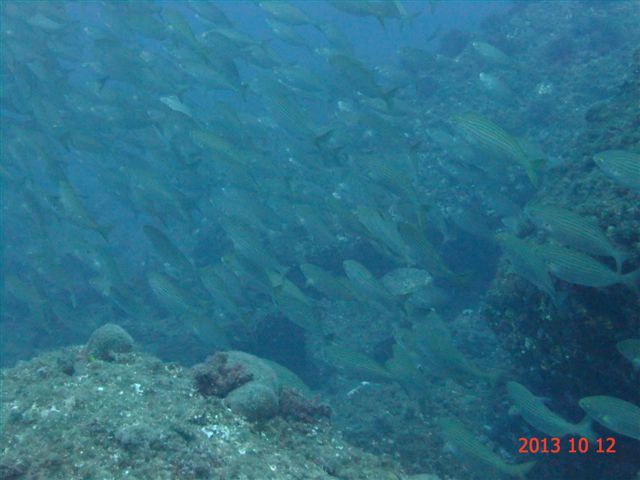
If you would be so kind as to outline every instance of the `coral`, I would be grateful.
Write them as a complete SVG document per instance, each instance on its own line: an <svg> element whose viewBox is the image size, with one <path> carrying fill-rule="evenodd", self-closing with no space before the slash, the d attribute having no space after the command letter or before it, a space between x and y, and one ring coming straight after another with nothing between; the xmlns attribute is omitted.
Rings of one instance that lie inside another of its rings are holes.
<svg viewBox="0 0 640 480"><path fill-rule="evenodd" d="M205 396L215 396L221 398L226 397L229 393L250 381L254 378L253 374L248 372L243 366L237 363L231 364L228 361L228 353L218 352L212 356L209 356L205 361L192 367L192 372L198 391Z"/></svg>
<svg viewBox="0 0 640 480"><path fill-rule="evenodd" d="M134 345L134 340L125 330L118 325L109 323L104 325L93 332L84 350L84 356L89 359L93 358L105 361L114 361L117 354L132 352Z"/></svg>

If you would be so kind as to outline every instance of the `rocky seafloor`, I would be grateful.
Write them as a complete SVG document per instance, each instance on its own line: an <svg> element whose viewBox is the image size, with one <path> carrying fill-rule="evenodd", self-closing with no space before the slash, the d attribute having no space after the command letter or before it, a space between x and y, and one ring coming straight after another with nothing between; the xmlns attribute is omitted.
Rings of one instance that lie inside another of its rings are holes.
<svg viewBox="0 0 640 480"><path fill-rule="evenodd" d="M254 396L247 397L260 414L252 416L228 400L233 393L242 389L226 383L225 399L202 391L196 368L207 368L205 363L191 370L172 363L165 363L151 355L107 345L106 349L94 349L91 340L86 347L70 347L46 353L2 371L2 397L0 415L2 426L0 473L2 479L216 479L371 479L438 478L405 476L393 458L367 453L346 443L323 415L314 418L314 413L327 411L304 407L316 404L296 394L286 405L281 394L272 412ZM266 390L276 386L265 386L278 377L256 357L236 352L240 356L260 365L246 384ZM239 380L232 369L226 369L224 379ZM222 376L213 380L221 385Z"/></svg>

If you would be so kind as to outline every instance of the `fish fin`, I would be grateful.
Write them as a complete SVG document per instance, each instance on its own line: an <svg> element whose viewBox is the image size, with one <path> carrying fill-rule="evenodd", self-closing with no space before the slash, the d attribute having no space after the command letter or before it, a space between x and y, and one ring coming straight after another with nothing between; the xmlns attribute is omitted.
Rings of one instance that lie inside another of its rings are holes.
<svg viewBox="0 0 640 480"><path fill-rule="evenodd" d="M106 83L110 78L110 76L106 76L99 79L98 80L99 87L98 92L101 92L104 87Z"/></svg>
<svg viewBox="0 0 640 480"><path fill-rule="evenodd" d="M472 276L472 272L468 271L461 273L453 273L452 281L456 284L460 286L467 285L471 280Z"/></svg>
<svg viewBox="0 0 640 480"><path fill-rule="evenodd" d="M500 221L507 229L510 233L517 234L520 229L521 222L521 217L518 215L514 215L510 216L502 217Z"/></svg>
<svg viewBox="0 0 640 480"><path fill-rule="evenodd" d="M516 416L520 414L520 411L518 407L514 405L513 405L509 408L508 413L508 415L512 416Z"/></svg>
<svg viewBox="0 0 640 480"><path fill-rule="evenodd" d="M243 101L246 102L247 100L247 94L249 90L249 84L245 83L241 83L239 87L239 92Z"/></svg>
<svg viewBox="0 0 640 480"><path fill-rule="evenodd" d="M376 16L376 18L384 30L386 31L386 26L384 22L384 17L382 16Z"/></svg>
<svg viewBox="0 0 640 480"><path fill-rule="evenodd" d="M400 88L401 87L395 87L382 94L382 98L385 102L386 105L389 110L391 110L393 106L393 98L396 94Z"/></svg>
<svg viewBox="0 0 640 480"><path fill-rule="evenodd" d="M591 441L595 441L597 437L596 433L592 430L592 420L589 415L585 415L583 419L578 423L575 433L580 435L586 438Z"/></svg>
<svg viewBox="0 0 640 480"><path fill-rule="evenodd" d="M400 20L400 28L401 32L403 30L405 25L408 25L409 27L413 27L414 22L417 17L421 15L421 11L415 11L417 12L410 13L403 16Z"/></svg>
<svg viewBox="0 0 640 480"><path fill-rule="evenodd" d="M98 233L102 236L104 240L108 242L108 236L109 234L112 230L114 226L112 225L98 225L96 229Z"/></svg>
<svg viewBox="0 0 640 480"><path fill-rule="evenodd" d="M329 141L334 131L334 128L328 128L321 132L315 133L313 140L314 146L320 150L324 150L324 144ZM345 146L339 146L331 151L336 153Z"/></svg>

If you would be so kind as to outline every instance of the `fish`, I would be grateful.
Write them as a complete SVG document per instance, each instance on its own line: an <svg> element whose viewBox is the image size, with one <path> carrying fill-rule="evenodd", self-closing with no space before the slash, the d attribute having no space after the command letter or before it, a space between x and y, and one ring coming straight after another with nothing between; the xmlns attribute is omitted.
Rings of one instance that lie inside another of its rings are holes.
<svg viewBox="0 0 640 480"><path fill-rule="evenodd" d="M363 298L371 299L371 301L377 302L389 309L393 309L397 306L396 302L392 295L384 286L363 264L352 259L343 261L343 268L353 287L359 294Z"/></svg>
<svg viewBox="0 0 640 480"><path fill-rule="evenodd" d="M506 54L502 51L496 47L488 43L480 41L473 41L471 44L474 50L484 59L491 63L499 65L506 66L513 65L513 60Z"/></svg>
<svg viewBox="0 0 640 480"><path fill-rule="evenodd" d="M342 53L334 53L328 59L329 63L343 78L351 88L370 98L380 98L385 101L388 107L391 107L391 102L394 96L397 92L397 88L393 88L389 90L385 91L379 86L370 70L361 62L352 56Z"/></svg>
<svg viewBox="0 0 640 480"><path fill-rule="evenodd" d="M93 246L84 242L79 245L79 248L73 248L70 253L83 261L88 268L95 272L96 277L90 279L89 283L101 294L105 296L109 296L115 287L121 289L125 287L125 281L115 260L108 249L98 246Z"/></svg>
<svg viewBox="0 0 640 480"><path fill-rule="evenodd" d="M632 363L633 368L640 371L640 339L634 338L623 340L616 344L616 349L628 360Z"/></svg>
<svg viewBox="0 0 640 480"><path fill-rule="evenodd" d="M194 270L193 264L184 254L162 231L151 225L144 225L143 230L144 234L149 240L157 254L164 264L168 266L171 274L181 276L193 274Z"/></svg>
<svg viewBox="0 0 640 480"><path fill-rule="evenodd" d="M430 285L433 281L432 276L425 270L414 268L399 268L385 274L382 278L382 283L388 292L394 295L401 296L410 294L415 292L421 288Z"/></svg>
<svg viewBox="0 0 640 480"><path fill-rule="evenodd" d="M366 228L374 241L383 248L386 249L405 261L408 266L414 263L410 256L410 250L398 231L397 226L388 217L378 210L367 206L359 205L356 210L356 215L361 224Z"/></svg>
<svg viewBox="0 0 640 480"><path fill-rule="evenodd" d="M189 23L181 13L176 10L165 6L162 10L162 17L165 29L174 37L174 41L181 42L186 42L191 48L199 49L200 45L196 37L193 32Z"/></svg>
<svg viewBox="0 0 640 480"><path fill-rule="evenodd" d="M232 24L224 12L213 3L211 2L205 2L198 0L188 0L188 5L196 14L199 19L203 19L207 22L216 25L222 26L228 28L233 28Z"/></svg>
<svg viewBox="0 0 640 480"><path fill-rule="evenodd" d="M241 258L255 267L264 269L267 268L277 272L283 272L284 269L279 262L270 251L268 244L256 230L235 219L228 219L224 225L225 232L233 245L236 256Z"/></svg>
<svg viewBox="0 0 640 480"><path fill-rule="evenodd" d="M353 46L351 42L344 32L335 25L331 23L321 23L316 25L325 37L331 46L333 48L348 54L353 54Z"/></svg>
<svg viewBox="0 0 640 480"><path fill-rule="evenodd" d="M21 278L21 276L10 274L3 277L3 288L2 293L3 297L7 295L17 300L26 306L34 316L45 307L47 300L41 288L28 278Z"/></svg>
<svg viewBox="0 0 640 480"><path fill-rule="evenodd" d="M526 213L538 227L550 234L552 238L566 245L590 254L601 256L610 256L616 261L617 273L621 272L623 262L629 257L629 253L613 245L595 222L572 211L564 208L548 205L528 205L525 209Z"/></svg>
<svg viewBox="0 0 640 480"><path fill-rule="evenodd" d="M169 95L160 97L160 101L172 110L182 113L188 117L193 118L193 114L190 108L183 103L176 95Z"/></svg>
<svg viewBox="0 0 640 480"><path fill-rule="evenodd" d="M336 277L322 268L312 264L307 263L300 265L300 269L304 275L308 286L310 286L330 299L339 299L349 301L356 300L357 296L355 292L344 278Z"/></svg>
<svg viewBox="0 0 640 480"><path fill-rule="evenodd" d="M305 48L311 51L311 48L303 36L293 27L272 18L268 18L265 20L278 39L290 45Z"/></svg>
<svg viewBox="0 0 640 480"><path fill-rule="evenodd" d="M238 306L240 297L233 297L227 283L218 275L219 265L211 264L199 270L199 275L205 289L211 297L215 306L221 310L226 314L235 317L239 316L239 311Z"/></svg>
<svg viewBox="0 0 640 480"><path fill-rule="evenodd" d="M303 11L291 3L283 1L263 1L258 2L258 6L266 12L271 17L285 24L294 26L309 25L316 26L316 22L312 19Z"/></svg>
<svg viewBox="0 0 640 480"><path fill-rule="evenodd" d="M472 204L464 208L452 208L448 213L448 218L456 227L470 235L488 240L493 241L495 237L495 230L493 227L493 219L487 215L478 204Z"/></svg>
<svg viewBox="0 0 640 480"><path fill-rule="evenodd" d="M600 288L622 283L637 292L640 281L640 269L626 274L621 274L612 270L607 266L588 255L570 248L555 244L547 243L536 247L536 253L545 259L549 272L554 276L568 283L591 287Z"/></svg>
<svg viewBox="0 0 640 480"><path fill-rule="evenodd" d="M580 407L594 420L605 427L619 434L640 440L640 407L624 400L615 397L607 396L589 396L579 400Z"/></svg>
<svg viewBox="0 0 640 480"><path fill-rule="evenodd" d="M196 197L190 198L171 184L168 179L154 171L150 165L144 165L140 167L129 166L120 167L118 171L123 174L128 182L133 197L131 201L141 209L164 222L167 215L174 215L184 221L191 221L190 212L198 201Z"/></svg>
<svg viewBox="0 0 640 480"><path fill-rule="evenodd" d="M101 225L96 223L89 215L80 199L71 185L67 180L60 180L58 183L59 201L63 208L66 218L76 225L95 231L100 234L105 241L108 241L108 236L113 227L110 225Z"/></svg>
<svg viewBox="0 0 640 480"><path fill-rule="evenodd" d="M604 174L616 182L639 193L640 191L640 154L634 152L623 150L610 150L597 153L593 156L594 161Z"/></svg>
<svg viewBox="0 0 640 480"><path fill-rule="evenodd" d="M504 232L496 233L496 239L502 250L509 260L515 273L534 285L540 290L548 295L557 303L557 298L555 288L544 257L537 252L534 245L531 241L521 239L511 234Z"/></svg>
<svg viewBox="0 0 640 480"><path fill-rule="evenodd" d="M432 276L460 283L465 281L466 274L459 274L451 270L436 248L427 238L424 232L415 224L407 222L400 222L397 227L402 239L409 248L409 252L406 256L408 265L413 265L422 267L428 271Z"/></svg>
<svg viewBox="0 0 640 480"><path fill-rule="evenodd" d="M403 163L397 158L385 158L379 155L356 156L356 165L364 171L368 177L377 184L382 186L400 197L415 205L416 209L419 209L420 204L417 191L414 186L416 176L409 162Z"/></svg>
<svg viewBox="0 0 640 480"><path fill-rule="evenodd" d="M512 89L508 86L506 82L497 76L486 72L482 72L478 74L478 79L480 84L490 97L502 102L515 102L516 96Z"/></svg>
<svg viewBox="0 0 640 480"><path fill-rule="evenodd" d="M509 464L478 439L474 434L467 430L460 421L452 417L445 417L438 420L438 425L442 435L450 449L466 463L471 467L472 471L482 474L483 478L496 478L496 475L514 477L524 479L537 462L533 461L516 464Z"/></svg>
<svg viewBox="0 0 640 480"><path fill-rule="evenodd" d="M348 375L366 381L385 382L394 381L394 376L386 368L368 356L356 350L339 345L328 345L324 347L323 352L329 363L340 370L344 371Z"/></svg>
<svg viewBox="0 0 640 480"><path fill-rule="evenodd" d="M446 290L431 283L430 285L420 288L410 294L404 302L404 307L406 311L412 315L421 311L427 310L429 311L447 304L451 296Z"/></svg>
<svg viewBox="0 0 640 480"><path fill-rule="evenodd" d="M147 280L151 290L160 303L167 311L177 316L185 314L198 315L204 314L207 309L207 305L205 301L195 296L188 290L184 288L176 278L159 272L152 271L147 273Z"/></svg>
<svg viewBox="0 0 640 480"><path fill-rule="evenodd" d="M577 424L569 423L546 406L543 399L535 396L525 387L519 383L514 381L509 381L506 386L509 398L513 405L513 409L509 412L520 415L528 424L548 436L560 438L570 434L583 437L593 440L597 437L591 428L591 418L587 415L583 420Z"/></svg>
<svg viewBox="0 0 640 480"><path fill-rule="evenodd" d="M186 326L203 343L220 348L228 347L228 344L225 331L212 314L213 306L210 299L205 299L195 295L189 290L183 287L177 279L168 275L158 272L147 272L147 281L153 293L163 308Z"/></svg>
<svg viewBox="0 0 640 480"><path fill-rule="evenodd" d="M336 9L354 16L365 17L372 16L378 20L383 29L387 29L384 20L387 18L395 18L399 19L401 23L401 27L406 23L411 23L421 12L409 14L404 7L398 0L385 1L349 0L329 0L328 3Z"/></svg>
<svg viewBox="0 0 640 480"><path fill-rule="evenodd" d="M272 70L279 77L281 81L289 86L301 91L313 93L323 92L326 88L326 80L317 77L310 69L297 65L289 65L281 67L275 68Z"/></svg>
<svg viewBox="0 0 640 480"><path fill-rule="evenodd" d="M267 276L272 287L278 291L278 293L292 298L309 307L313 306L313 301L297 287L297 285L287 278L283 273L267 270Z"/></svg>
<svg viewBox="0 0 640 480"><path fill-rule="evenodd" d="M432 375L442 377L450 377L461 380L476 379L486 380L493 384L502 375L502 371L480 369L476 364L460 352L454 345L450 332L443 319L435 311L424 315L413 318L413 328L410 332L405 329L398 329L394 338L408 351L415 352L420 358L422 365L426 367Z"/></svg>
<svg viewBox="0 0 640 480"><path fill-rule="evenodd" d="M540 174L546 162L544 158L530 158L519 141L501 127L490 120L474 113L454 115L452 119L453 124L459 129L468 143L472 146L510 162L514 162L523 168L534 187L538 187Z"/></svg>

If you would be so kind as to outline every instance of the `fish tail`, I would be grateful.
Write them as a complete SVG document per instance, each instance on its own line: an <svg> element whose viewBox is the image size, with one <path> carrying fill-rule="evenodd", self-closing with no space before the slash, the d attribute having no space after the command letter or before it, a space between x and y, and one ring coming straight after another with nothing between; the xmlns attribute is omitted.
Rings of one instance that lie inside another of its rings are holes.
<svg viewBox="0 0 640 480"><path fill-rule="evenodd" d="M637 296L640 296L640 268L622 276L622 282L628 286L628 287L634 291Z"/></svg>
<svg viewBox="0 0 640 480"><path fill-rule="evenodd" d="M245 83L241 83L239 87L239 92L243 101L246 102L247 100L247 94L249 90L249 84Z"/></svg>
<svg viewBox="0 0 640 480"><path fill-rule="evenodd" d="M526 165L526 172L531 182L534 187L538 187L539 183L540 172L543 170L546 163L546 159L542 158L538 158L529 160Z"/></svg>
<svg viewBox="0 0 640 480"><path fill-rule="evenodd" d="M532 462L527 462L515 465L513 465L513 474L519 478L525 480L526 476L532 468L536 465L537 461L530 461Z"/></svg>
<svg viewBox="0 0 640 480"><path fill-rule="evenodd" d="M630 256L628 252L621 250L617 250L612 253L612 256L616 263L616 269L617 273L621 273L622 267L625 262L629 257Z"/></svg>
<svg viewBox="0 0 640 480"><path fill-rule="evenodd" d="M383 93L382 97L388 109L391 110L393 106L393 99L399 89L399 87L395 87Z"/></svg>

